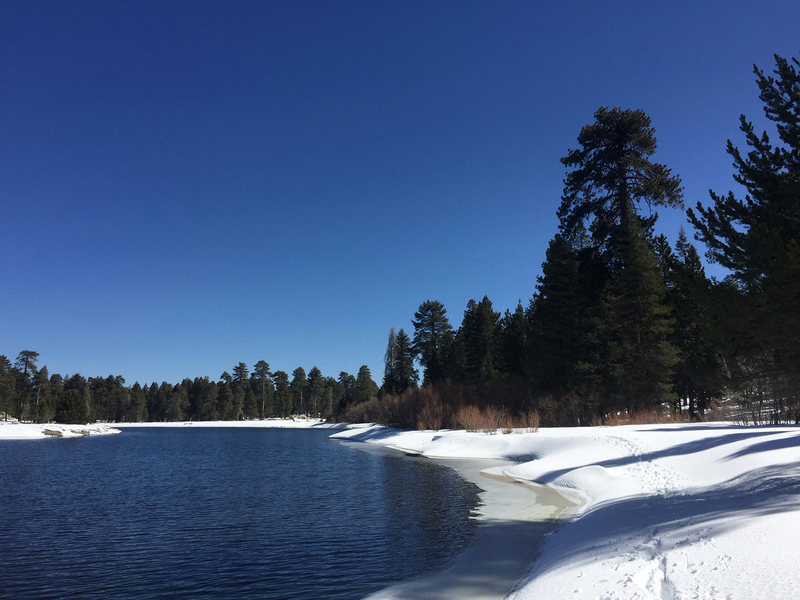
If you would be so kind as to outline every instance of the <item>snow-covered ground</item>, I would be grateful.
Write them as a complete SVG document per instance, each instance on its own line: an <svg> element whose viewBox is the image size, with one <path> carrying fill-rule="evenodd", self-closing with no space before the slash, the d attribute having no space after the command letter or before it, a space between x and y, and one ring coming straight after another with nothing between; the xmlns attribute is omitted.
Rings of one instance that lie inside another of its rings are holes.
<svg viewBox="0 0 800 600"><path fill-rule="evenodd" d="M800 426L746 427L720 423L694 424L542 429L538 431L488 434L459 431L400 431L373 427L341 431L332 437L387 446L438 459L471 458L512 460L498 472L517 481L547 486L583 501L545 540L511 598L515 600L573 598L634 599L723 599L798 598L800 586ZM414 598L414 591L399 585L379 597ZM470 597L464 589L449 596L441 590L430 597ZM494 530L501 531L501 520L494 520ZM442 585L453 584L445 578L438 579ZM493 597L479 592L475 597Z"/></svg>
<svg viewBox="0 0 800 600"><path fill-rule="evenodd" d="M14 421L0 421L0 439L36 439L81 437L91 435L99 435L121 433L120 430L106 424L84 425L44 424L21 423Z"/></svg>

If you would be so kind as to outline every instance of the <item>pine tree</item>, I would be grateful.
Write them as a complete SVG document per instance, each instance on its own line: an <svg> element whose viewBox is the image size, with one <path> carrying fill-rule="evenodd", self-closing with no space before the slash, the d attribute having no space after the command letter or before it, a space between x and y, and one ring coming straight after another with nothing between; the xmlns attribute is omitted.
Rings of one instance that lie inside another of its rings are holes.
<svg viewBox="0 0 800 600"><path fill-rule="evenodd" d="M468 303L458 335L457 343L462 347L463 364L462 368L463 378L466 383L475 384L486 383L495 379L498 375L497 365L499 358L499 314L493 310L491 301L485 296L479 303L471 299Z"/></svg>
<svg viewBox="0 0 800 600"><path fill-rule="evenodd" d="M552 250L564 259L564 291L580 295L566 302L582 307L578 312L583 321L577 329L588 325L577 348L568 349L579 352L557 367L563 377L571 371L589 385L583 392L583 402L591 412L606 412L615 408L634 408L654 406L668 398L676 352L670 341L672 331L665 300L665 285L648 236L656 217L644 218L637 213L637 206L644 202L649 206L683 206L680 182L666 166L649 160L657 145L649 117L643 111L601 107L595 114L595 122L582 128L578 140L581 148L569 151L562 161L568 170L559 213L561 239ZM599 297L588 289L588 266L595 266L594 290L601 290ZM578 262L569 266L569 245L581 247ZM586 307L587 298L597 300ZM590 240L584 238L588 228Z"/></svg>
<svg viewBox="0 0 800 600"><path fill-rule="evenodd" d="M337 409L337 414L343 413L347 408L349 406L355 402L357 382L356 377L344 371L341 371L338 378L338 383L340 384L342 391L342 397Z"/></svg>
<svg viewBox="0 0 800 600"><path fill-rule="evenodd" d="M123 421L128 422L138 422L147 421L146 394L138 382L135 382L130 391L131 401L129 410L130 411L123 416Z"/></svg>
<svg viewBox="0 0 800 600"><path fill-rule="evenodd" d="M310 371L308 377L308 390L309 414L313 417L318 417L320 412L320 408L323 398L324 389L325 385L325 381L320 369L315 366Z"/></svg>
<svg viewBox="0 0 800 600"><path fill-rule="evenodd" d="M562 234L570 240L588 224L594 246L603 251L607 250L609 243L618 237L619 229L627 227L626 223L635 217L637 204L644 201L649 207L660 206L683 207L682 192L679 178L672 176L667 166L649 161L656 148L656 140L650 119L643 111L601 107L594 113L595 123L583 127L578 137L580 149L572 149L560 160L568 169L561 205L558 212ZM647 232L652 225L653 219L639 220Z"/></svg>
<svg viewBox="0 0 800 600"><path fill-rule="evenodd" d="M604 391L602 399L605 411L624 408L632 412L639 409L651 409L672 399L673 368L677 360L677 350L672 343L673 324L666 301L666 289L655 253L649 245L640 224L630 219L616 246L616 259L620 266L612 271L610 278L603 289L597 323L597 331L601 356L599 371Z"/></svg>
<svg viewBox="0 0 800 600"><path fill-rule="evenodd" d="M400 359L398 346L397 335L394 327L391 327L384 359L385 367L382 388L385 394L395 394L399 392L400 383L399 382L399 361Z"/></svg>
<svg viewBox="0 0 800 600"><path fill-rule="evenodd" d="M735 329L741 345L752 344L753 350L750 359L758 367L751 370L755 377L768 376L779 389L776 394L790 396L796 403L800 382L800 231L800 62L796 59L788 60L776 55L774 77L766 75L758 66L754 69L766 117L775 124L779 143L773 143L767 132L757 135L753 124L742 114L739 124L749 150L745 156L729 139L727 150L733 159L736 172L734 179L748 191L744 199L737 199L731 191L726 197L711 192L712 206L705 208L699 202L695 211L686 211L696 231L696 237L707 245L709 258L732 271L732 277L740 287L747 307L746 319Z"/></svg>
<svg viewBox="0 0 800 600"><path fill-rule="evenodd" d="M16 402L15 389L15 379L12 366L10 360L4 355L0 355L0 413L4 420L7 420Z"/></svg>
<svg viewBox="0 0 800 600"><path fill-rule="evenodd" d="M520 301L513 313L507 310L500 324L500 346L501 360L504 372L524 377L528 373L527 364L527 348L529 347L530 321Z"/></svg>
<svg viewBox="0 0 800 600"><path fill-rule="evenodd" d="M273 385L270 376L270 366L266 361L260 360L255 364L252 376L253 386L258 396L258 413L261 418L265 418L273 413L271 404L273 389Z"/></svg>
<svg viewBox="0 0 800 600"><path fill-rule="evenodd" d="M292 396L288 373L279 370L272 374L273 383L275 387L275 411L278 416L285 418L291 414L291 402Z"/></svg>
<svg viewBox="0 0 800 600"><path fill-rule="evenodd" d="M530 340L528 347L528 368L538 393L551 398L558 404L553 409L552 421L565 424L586 421L593 412L599 385L595 376L594 367L599 361L596 338L593 334L594 320L599 304L599 293L606 278L605 267L591 248L577 248L562 235L557 234L549 244L533 301Z"/></svg>
<svg viewBox="0 0 800 600"><path fill-rule="evenodd" d="M675 369L675 389L678 399L686 402L690 418L695 420L701 417L705 409L721 392L723 385L721 347L715 331L712 307L711 282L707 278L696 249L687 240L685 234L681 228L674 253L663 250L660 257L667 270L665 277L668 289L667 298L675 322L673 343L678 350L678 359Z"/></svg>
<svg viewBox="0 0 800 600"><path fill-rule="evenodd" d="M378 385L371 379L371 371L367 365L362 365L359 369L356 379L356 384L354 398L355 403L365 402L376 398L379 390Z"/></svg>
<svg viewBox="0 0 800 600"><path fill-rule="evenodd" d="M441 302L427 300L421 304L412 321L415 331L413 341L414 352L419 356L420 363L423 367L424 382L429 383L439 381L445 377L445 359L453 340L452 327L447 318L445 308Z"/></svg>
<svg viewBox="0 0 800 600"><path fill-rule="evenodd" d="M304 392L308 384L308 382L305 371L302 367L299 367L294 370L292 375L293 377L290 385L292 393L293 404L291 412L294 414L304 414L306 409L304 396Z"/></svg>
<svg viewBox="0 0 800 600"><path fill-rule="evenodd" d="M413 363L413 356L412 343L407 333L401 328L397 333L396 341L398 358L397 365L397 392L402 393L408 389L417 385L418 379L418 375Z"/></svg>

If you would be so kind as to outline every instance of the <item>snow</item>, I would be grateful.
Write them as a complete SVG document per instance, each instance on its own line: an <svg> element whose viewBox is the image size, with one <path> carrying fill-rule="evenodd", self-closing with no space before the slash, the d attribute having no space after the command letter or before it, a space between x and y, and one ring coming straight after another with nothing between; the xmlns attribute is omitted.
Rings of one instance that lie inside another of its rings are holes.
<svg viewBox="0 0 800 600"><path fill-rule="evenodd" d="M375 427L338 432L333 438L378 444L437 459L490 459L512 461L489 471L532 486L544 486L582 501L544 537L539 554L529 558L524 576L509 597L513 600L573 598L636 599L702 599L793 598L800 587L800 572L796 567L800 536L800 426L746 427L720 423L545 429L507 434L457 431L399 431ZM509 509L520 511L523 503L511 503L500 518L487 520L487 526L508 535L536 519L528 515L509 515ZM455 585L451 572L438 578L430 597L504 597L504 593L475 588L472 594L462 590L448 594L444 588ZM413 584L391 588L377 598L414 598ZM484 516L491 513L499 493L482 496ZM512 523L512 528L500 529L501 522ZM483 488L487 478L475 480ZM517 538L512 546L523 547Z"/></svg>
<svg viewBox="0 0 800 600"><path fill-rule="evenodd" d="M105 424L88 425L42 424L22 423L15 421L0 421L0 440L23 439L66 438L82 437L90 435L101 435L121 433L120 430Z"/></svg>

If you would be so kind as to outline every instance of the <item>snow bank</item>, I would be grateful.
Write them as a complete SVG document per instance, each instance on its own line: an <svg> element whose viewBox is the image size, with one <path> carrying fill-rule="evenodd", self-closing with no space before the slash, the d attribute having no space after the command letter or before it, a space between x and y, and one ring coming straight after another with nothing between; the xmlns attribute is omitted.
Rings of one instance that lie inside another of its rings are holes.
<svg viewBox="0 0 800 600"><path fill-rule="evenodd" d="M42 424L21 423L14 421L0 421L0 439L31 439L80 437L92 435L100 435L121 433L120 430L104 424L88 425Z"/></svg>
<svg viewBox="0 0 800 600"><path fill-rule="evenodd" d="M719 423L588 428L558 428L504 435L455 431L425 432L396 431L377 427L339 432L332 437L389 446L431 457L494 458L517 461L502 469L502 474L522 482L544 485L580 497L584 501L563 526L546 539L525 580L511 596L514 600L574 598L642 599L793 598L800 587L800 573L796 568L800 530L800 427L742 427Z"/></svg>

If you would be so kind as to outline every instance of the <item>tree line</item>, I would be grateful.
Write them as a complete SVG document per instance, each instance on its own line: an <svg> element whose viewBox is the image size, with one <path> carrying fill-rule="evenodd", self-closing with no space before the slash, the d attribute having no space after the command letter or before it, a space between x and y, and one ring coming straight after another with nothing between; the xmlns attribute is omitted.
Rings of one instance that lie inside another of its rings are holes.
<svg viewBox="0 0 800 600"><path fill-rule="evenodd" d="M745 198L711 192L711 204L685 211L696 238L707 247L707 257L731 272L722 281L707 277L697 250L681 228L674 247L654 230L658 207L684 208L681 180L665 165L652 161L657 139L649 117L641 110L600 107L578 136L578 146L561 159L566 169L557 234L550 240L534 294L528 305L500 314L485 295L481 301L469 300L458 328L453 327L441 302L426 299L413 316L414 336L400 361L416 355L423 369L423 390L414 389L414 378L406 374L398 381L390 364L396 364L397 334L391 331L383 390L391 397L373 404L366 413L405 425L462 427L480 410L490 426L517 422L534 410L543 423L568 425L612 422L639 414L701 420L714 408L713 416L759 422L800 422L800 106L799 62L777 56L773 75L754 69L766 117L774 124L777 142L766 132L759 134L744 115L739 119L747 151L727 142L735 170L734 180L746 190Z"/></svg>
<svg viewBox="0 0 800 600"><path fill-rule="evenodd" d="M261 360L254 364L251 372L245 362L239 362L230 372L224 371L217 382L206 377L191 379L187 378L174 385L167 382L126 386L123 376L94 377L50 375L46 366L38 367L39 353L23 349L12 364L6 356L0 356L0 415L26 421L43 422L82 423L94 421L121 422L206 420L236 420L279 417L283 418L300 415L323 419L345 411L349 405L362 403L378 395L378 385L373 381L369 368L364 364L355 376L343 371L336 379L324 376L318 367L313 367L308 373L300 366L290 375L281 370L271 371L268 362Z"/></svg>
<svg viewBox="0 0 800 600"><path fill-rule="evenodd" d="M213 381L203 377L172 384L126 387L123 377L94 378L49 376L46 367L37 368L38 353L22 350L14 363L0 356L0 412L37 421L150 421L260 418L298 414L412 427L459 427L609 423L643 414L700 420L712 416L760 422L800 422L800 62L776 56L773 75L754 69L764 111L776 132L758 134L744 115L739 119L747 150L728 142L727 150L735 169L734 180L746 191L744 198L711 192L711 203L686 210L695 238L706 246L708 258L731 273L722 280L707 277L697 250L682 229L674 246L655 230L659 207L684 208L681 181L666 165L653 161L657 141L650 119L643 110L600 107L562 159L566 171L556 233L550 241L531 300L501 315L487 297L467 302L459 327L453 327L442 302L426 299L412 317L413 334L390 329L382 386L375 384L366 365L354 376L342 371L337 379L323 376L319 369L271 372L265 360L255 364L251 373L243 362Z"/></svg>

